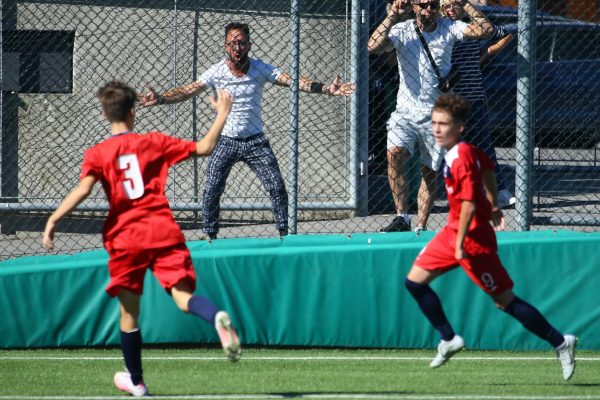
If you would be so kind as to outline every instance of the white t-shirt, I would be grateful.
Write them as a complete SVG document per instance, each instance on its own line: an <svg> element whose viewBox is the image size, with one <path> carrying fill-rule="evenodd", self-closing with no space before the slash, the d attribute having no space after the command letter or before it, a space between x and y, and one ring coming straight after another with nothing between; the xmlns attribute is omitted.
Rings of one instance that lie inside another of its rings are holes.
<svg viewBox="0 0 600 400"><path fill-rule="evenodd" d="M250 66L247 74L242 77L237 77L232 74L224 60L217 63L208 68L197 80L203 84L226 90L231 93L234 99L231 112L222 133L223 136L238 138L248 137L263 132L262 111L262 99L263 89L266 82L274 82L283 72L279 69L258 59L250 58Z"/></svg>
<svg viewBox="0 0 600 400"><path fill-rule="evenodd" d="M422 119L429 115L436 99L441 93L438 88L438 79L421 42L415 30L414 18L394 25L390 31L389 38L395 47L399 69L399 87L395 112L392 114L392 118L408 117L412 119ZM436 30L432 32L422 32L431 53L440 71L442 78L450 72L453 43L463 39L463 32L467 24L461 21L453 21L447 18L438 19Z"/></svg>

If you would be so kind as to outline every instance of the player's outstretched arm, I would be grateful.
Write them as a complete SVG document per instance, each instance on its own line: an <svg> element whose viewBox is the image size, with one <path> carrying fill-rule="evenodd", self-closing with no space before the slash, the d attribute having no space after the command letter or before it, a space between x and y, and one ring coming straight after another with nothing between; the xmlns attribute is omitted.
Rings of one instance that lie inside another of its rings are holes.
<svg viewBox="0 0 600 400"><path fill-rule="evenodd" d="M302 91L308 93L322 94L336 96L350 96L355 90L356 85L352 82L341 82L341 78L338 74L331 84L327 85L319 82L314 81L304 77L300 77L299 88ZM275 82L275 85L289 87L291 84L292 80L289 74L284 73L279 76Z"/></svg>
<svg viewBox="0 0 600 400"><path fill-rule="evenodd" d="M53 240L57 224L61 219L69 213L86 198L90 195L93 187L97 180L96 176L88 175L80 181L79 185L67 195L59 206L49 218L46 225L43 238L43 247L48 250L52 250L54 246Z"/></svg>
<svg viewBox="0 0 600 400"><path fill-rule="evenodd" d="M233 98L230 93L222 89L217 89L216 92L217 97L216 100L211 95L209 98L211 105L217 114L211 127L207 133L200 141L196 142L196 154L199 156L206 156L211 154L216 146L232 106Z"/></svg>
<svg viewBox="0 0 600 400"><path fill-rule="evenodd" d="M140 95L138 103L141 107L148 107L165 104L173 104L182 102L200 93L206 89L206 85L196 80L195 82L171 89L161 95L154 90L149 84L147 87L147 91Z"/></svg>

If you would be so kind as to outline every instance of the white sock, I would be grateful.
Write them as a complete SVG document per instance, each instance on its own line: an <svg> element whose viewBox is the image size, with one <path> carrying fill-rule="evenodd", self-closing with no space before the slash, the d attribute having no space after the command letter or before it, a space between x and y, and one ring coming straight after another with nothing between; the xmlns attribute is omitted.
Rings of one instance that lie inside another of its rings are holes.
<svg viewBox="0 0 600 400"><path fill-rule="evenodd" d="M401 213L397 213L397 217L398 216L404 217L403 218L408 225L410 222L410 217L408 213L402 212Z"/></svg>

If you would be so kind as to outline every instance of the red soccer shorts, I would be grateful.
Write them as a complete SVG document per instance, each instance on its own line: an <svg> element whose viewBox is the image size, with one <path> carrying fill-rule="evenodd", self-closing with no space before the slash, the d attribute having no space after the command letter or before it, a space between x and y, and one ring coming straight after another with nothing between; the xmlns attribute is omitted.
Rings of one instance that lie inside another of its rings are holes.
<svg viewBox="0 0 600 400"><path fill-rule="evenodd" d="M463 246L468 257L459 260L455 259L456 230L447 227L436 235L426 246L416 258L414 264L426 270L446 272L459 266L465 271L469 278L488 294L498 295L513 287L513 282L501 262L497 254L497 247L494 229L490 226L486 226L469 233L465 239Z"/></svg>
<svg viewBox="0 0 600 400"><path fill-rule="evenodd" d="M189 251L184 242L173 246L161 248L137 250L113 249L109 251L110 258L108 264L110 277L110 281L105 290L111 296L116 296L121 288L139 295L143 293L144 278L146 270L150 269L164 289L168 291L179 282L185 279L190 284L192 291L196 288L196 276Z"/></svg>

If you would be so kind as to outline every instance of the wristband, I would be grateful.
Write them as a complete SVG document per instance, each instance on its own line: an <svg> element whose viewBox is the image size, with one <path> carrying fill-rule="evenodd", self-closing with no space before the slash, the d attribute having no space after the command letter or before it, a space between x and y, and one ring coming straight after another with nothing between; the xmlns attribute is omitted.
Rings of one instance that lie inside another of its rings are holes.
<svg viewBox="0 0 600 400"><path fill-rule="evenodd" d="M164 97L162 95L158 94L157 95L157 105L161 105L164 104Z"/></svg>
<svg viewBox="0 0 600 400"><path fill-rule="evenodd" d="M311 82L310 87L310 92L313 93L324 93L323 91L324 85L321 83L315 82Z"/></svg>

